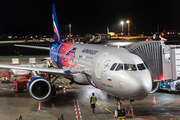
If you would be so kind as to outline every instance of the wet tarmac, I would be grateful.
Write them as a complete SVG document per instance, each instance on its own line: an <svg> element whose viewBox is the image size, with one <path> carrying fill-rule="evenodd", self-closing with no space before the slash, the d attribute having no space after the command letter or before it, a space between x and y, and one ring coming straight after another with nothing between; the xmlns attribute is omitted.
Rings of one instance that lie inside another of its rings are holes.
<svg viewBox="0 0 180 120"><path fill-rule="evenodd" d="M38 110L39 106L39 101L32 98L30 96L26 91L22 93L15 93L13 89L14 84L10 83L6 83L0 84L0 118L4 120L17 120L21 115L23 120L56 120L63 115L64 120L117 120L117 118L114 118L114 111L117 107L113 98L113 97L95 88L90 85L80 85L72 84L70 87L68 79L61 77L55 83L61 86L65 86L66 89L58 91L56 96L50 96L48 99L41 101L41 106L42 110ZM137 100L132 103L134 116L136 120L180 120L180 92L157 91L156 93L150 94L142 100ZM12 58L19 58L19 61L23 64L27 64L29 59L35 57L37 62L38 63L42 63L41 59L48 56L49 51L41 55L39 55L39 50L32 51L31 49L23 48L16 48L11 44L3 44L5 45L0 44L0 53L5 50L11 50L12 52L8 52L0 55L0 64L9 64L12 62ZM96 105L95 114L93 114L90 105L90 99L92 92L94 92L98 100ZM122 101L122 106L126 111L126 120L133 120L134 118L128 114L128 110L130 110L130 106L129 101ZM48 44L37 43L40 45L48 46ZM0 69L0 73L5 70L6 69ZM15 80L17 78L11 78L11 81ZM155 101L152 100L155 95ZM34 44L38 45L36 43L30 43ZM154 101L157 104L153 104ZM34 54L33 56L30 54ZM16 50L16 52L13 51Z"/></svg>

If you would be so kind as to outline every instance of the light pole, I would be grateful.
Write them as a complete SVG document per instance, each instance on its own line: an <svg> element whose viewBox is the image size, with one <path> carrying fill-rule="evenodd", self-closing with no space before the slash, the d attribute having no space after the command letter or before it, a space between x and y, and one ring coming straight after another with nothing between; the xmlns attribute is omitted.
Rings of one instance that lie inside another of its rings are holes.
<svg viewBox="0 0 180 120"><path fill-rule="evenodd" d="M124 21L121 21L122 29L122 41L123 39L123 27Z"/></svg>
<svg viewBox="0 0 180 120"><path fill-rule="evenodd" d="M128 20L125 22L128 23L128 37L130 37L130 21Z"/></svg>

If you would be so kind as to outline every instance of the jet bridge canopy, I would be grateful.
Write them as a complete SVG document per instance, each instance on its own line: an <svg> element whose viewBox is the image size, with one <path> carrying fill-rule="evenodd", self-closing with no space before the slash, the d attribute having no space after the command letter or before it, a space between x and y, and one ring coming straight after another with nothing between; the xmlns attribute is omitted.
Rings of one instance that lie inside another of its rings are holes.
<svg viewBox="0 0 180 120"><path fill-rule="evenodd" d="M139 56L143 60L150 72L153 80L155 81L158 80L162 80L163 78L162 61L162 42L155 41L151 41L147 42L148 41L142 41L144 42L139 42L132 44L129 45L125 47L128 50L132 53L133 53Z"/></svg>

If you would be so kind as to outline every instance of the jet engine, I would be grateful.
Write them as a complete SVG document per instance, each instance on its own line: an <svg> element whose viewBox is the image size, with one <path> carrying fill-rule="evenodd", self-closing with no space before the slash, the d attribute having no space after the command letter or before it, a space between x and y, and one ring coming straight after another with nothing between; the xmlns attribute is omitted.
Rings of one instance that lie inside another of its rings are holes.
<svg viewBox="0 0 180 120"><path fill-rule="evenodd" d="M159 86L160 83L158 82L152 82L152 89L150 93L153 93L158 90Z"/></svg>
<svg viewBox="0 0 180 120"><path fill-rule="evenodd" d="M41 100L45 99L50 95L51 91L51 86L49 82L45 79L42 77L33 77L29 79L27 83L27 88L29 93L33 98L37 100Z"/></svg>

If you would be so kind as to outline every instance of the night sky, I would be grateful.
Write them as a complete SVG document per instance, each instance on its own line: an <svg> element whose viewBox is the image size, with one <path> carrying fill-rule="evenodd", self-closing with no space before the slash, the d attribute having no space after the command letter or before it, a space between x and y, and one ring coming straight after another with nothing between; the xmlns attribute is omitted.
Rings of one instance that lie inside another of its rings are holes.
<svg viewBox="0 0 180 120"><path fill-rule="evenodd" d="M157 25L159 25L160 31L163 31L165 26L167 31L173 30L180 31L180 0L48 0L50 1L44 0L0 0L0 34L16 33L37 34L48 34L53 35L52 16L52 3L55 4L57 16L59 24L61 34L68 34L68 24L71 23L72 25L72 34L82 34L99 32L102 33L106 33L106 28L109 27L110 31L117 32L121 32L122 28L120 21L123 20L130 20L131 32L157 32ZM124 31L127 32L127 24L124 24Z"/></svg>

